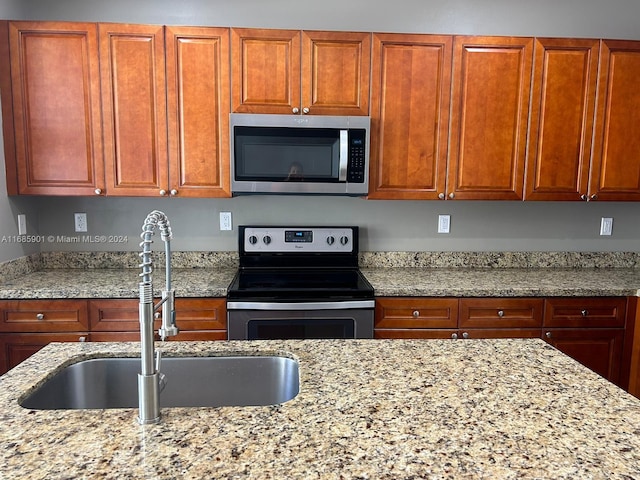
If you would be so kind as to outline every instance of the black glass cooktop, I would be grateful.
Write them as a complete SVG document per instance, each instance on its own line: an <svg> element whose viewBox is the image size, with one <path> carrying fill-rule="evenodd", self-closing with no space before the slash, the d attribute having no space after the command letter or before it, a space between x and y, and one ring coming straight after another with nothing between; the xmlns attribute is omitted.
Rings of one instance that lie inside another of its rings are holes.
<svg viewBox="0 0 640 480"><path fill-rule="evenodd" d="M339 298L346 299L352 299L373 298L373 289L358 269L270 269L264 270L256 269L254 270L240 270L228 288L228 298L233 299L266 298L284 300L288 299L323 300Z"/></svg>

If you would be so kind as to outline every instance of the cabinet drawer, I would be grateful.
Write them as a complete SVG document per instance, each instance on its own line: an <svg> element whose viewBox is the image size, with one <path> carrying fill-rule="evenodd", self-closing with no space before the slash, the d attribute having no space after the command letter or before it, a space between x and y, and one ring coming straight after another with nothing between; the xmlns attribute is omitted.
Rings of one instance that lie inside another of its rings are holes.
<svg viewBox="0 0 640 480"><path fill-rule="evenodd" d="M375 329L433 328L456 328L458 316L458 299L452 298L408 298L380 298L376 299Z"/></svg>
<svg viewBox="0 0 640 480"><path fill-rule="evenodd" d="M545 300L544 327L625 327L626 306L627 302L626 297L590 297L588 298L549 298Z"/></svg>
<svg viewBox="0 0 640 480"><path fill-rule="evenodd" d="M55 332L86 331L88 327L88 319L87 302L83 300L12 300L7 301L0 301L0 311L2 316L0 330L8 332Z"/></svg>
<svg viewBox="0 0 640 480"><path fill-rule="evenodd" d="M460 311L459 324L460 328L521 328L526 327L533 328L542 326L543 300L536 298L468 298L460 300Z"/></svg>
<svg viewBox="0 0 640 480"><path fill-rule="evenodd" d="M203 330L226 330L226 300L218 298L179 298L175 300L176 322L180 331ZM139 331L139 299L108 299L106 300L89 300L89 307L91 328L91 332L128 332ZM160 327L161 322L159 318L153 323L156 329ZM154 299L154 304L160 300Z"/></svg>

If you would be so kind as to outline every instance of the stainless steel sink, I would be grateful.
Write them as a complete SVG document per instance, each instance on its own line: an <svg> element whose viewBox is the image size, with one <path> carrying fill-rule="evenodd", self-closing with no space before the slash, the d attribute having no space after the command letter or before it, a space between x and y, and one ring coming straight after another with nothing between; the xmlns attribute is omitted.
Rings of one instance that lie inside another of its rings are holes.
<svg viewBox="0 0 640 480"><path fill-rule="evenodd" d="M230 356L226 357L166 357L162 359L161 370L166 376L166 385L160 396L160 407L264 406L287 402L299 393L299 366L294 359L276 356ZM22 407L39 410L133 408L138 407L137 375L140 371L140 358L98 358L83 361L67 366L48 380L19 403Z"/></svg>

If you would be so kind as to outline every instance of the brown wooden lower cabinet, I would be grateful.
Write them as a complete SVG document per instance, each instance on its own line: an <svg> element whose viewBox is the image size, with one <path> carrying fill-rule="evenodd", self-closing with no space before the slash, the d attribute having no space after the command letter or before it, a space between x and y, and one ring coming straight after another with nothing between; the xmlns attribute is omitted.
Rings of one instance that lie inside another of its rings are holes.
<svg viewBox="0 0 640 480"><path fill-rule="evenodd" d="M455 298L381 297L376 300L376 311L374 333L375 338L422 339L542 338L556 348L622 388L628 389L630 376L634 377L632 384L640 397L640 365L635 369L631 363L632 350L640 363L640 347L632 349L636 310L636 298L614 297L591 297L587 298L565 297L533 298Z"/></svg>
<svg viewBox="0 0 640 480"><path fill-rule="evenodd" d="M545 340L556 348L610 381L620 386L626 383L628 386L628 378L625 383L621 377L621 364L625 334L624 329L603 329L572 328L568 329L545 329Z"/></svg>
<svg viewBox="0 0 640 480"><path fill-rule="evenodd" d="M88 332L72 332L64 333L56 332L54 333L0 333L0 374L3 374L23 361L50 343L55 342L71 342L86 341L88 337Z"/></svg>
<svg viewBox="0 0 640 480"><path fill-rule="evenodd" d="M56 341L63 342L88 341L100 342L115 341L139 341L138 299L53 299L51 300L0 300L0 374L4 373L36 352L49 343ZM176 303L176 321L181 333L167 340L175 341L225 340L227 336L226 329L226 298L177 298ZM156 330L160 325L161 320L157 319L154 326Z"/></svg>

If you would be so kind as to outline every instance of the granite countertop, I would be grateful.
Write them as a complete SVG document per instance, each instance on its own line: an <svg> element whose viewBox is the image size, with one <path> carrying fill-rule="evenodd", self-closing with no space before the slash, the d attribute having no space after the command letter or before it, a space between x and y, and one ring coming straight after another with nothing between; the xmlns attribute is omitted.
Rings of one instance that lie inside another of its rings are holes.
<svg viewBox="0 0 640 480"><path fill-rule="evenodd" d="M114 269L110 268L68 269L57 268L41 270L0 282L0 298L5 299L88 298L139 298L139 269L127 268ZM178 268L172 270L172 285L176 290L176 297L226 297L227 289L238 268ZM156 296L160 296L160 291L165 285L164 270L158 269L153 272L154 287Z"/></svg>
<svg viewBox="0 0 640 480"><path fill-rule="evenodd" d="M51 344L0 378L1 453L0 470L7 478L34 479L104 478L193 479L215 478L276 479L389 479L444 478L467 479L600 478L640 478L640 401L538 339L506 340L346 340L226 342L170 342L162 346L165 355L279 354L299 360L301 389L297 397L283 404L261 407L166 408L160 424L141 426L136 421L137 409L32 411L17 405L20 398L60 367L83 358L102 356L136 356L138 343Z"/></svg>
<svg viewBox="0 0 640 480"><path fill-rule="evenodd" d="M632 268L582 268L578 269L562 268L425 268L384 267L380 268L361 268L362 272L372 285L376 296L427 296L479 297L502 296L507 297L528 296L637 296L640 288L640 269ZM139 269L129 268L70 268L52 268L18 276L0 283L0 299L69 298L138 298ZM173 268L172 283L178 297L224 297L237 268L225 267L221 268ZM164 270L154 270L154 284L158 297L164 285Z"/></svg>

